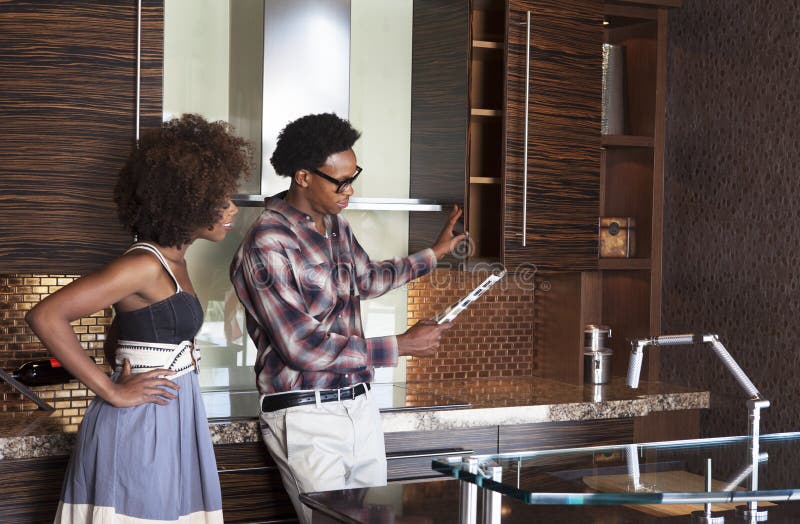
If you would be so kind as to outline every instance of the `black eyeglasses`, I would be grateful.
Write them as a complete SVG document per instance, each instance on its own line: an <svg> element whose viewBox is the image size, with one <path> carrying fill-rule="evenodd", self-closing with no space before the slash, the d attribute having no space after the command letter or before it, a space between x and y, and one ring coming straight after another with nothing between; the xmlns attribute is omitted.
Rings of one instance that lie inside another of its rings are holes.
<svg viewBox="0 0 800 524"><path fill-rule="evenodd" d="M317 169L309 169L309 173L310 172L336 185L336 193L342 193L346 191L354 182L362 172L362 168L357 165L355 173L352 177L342 180L338 180L322 172Z"/></svg>

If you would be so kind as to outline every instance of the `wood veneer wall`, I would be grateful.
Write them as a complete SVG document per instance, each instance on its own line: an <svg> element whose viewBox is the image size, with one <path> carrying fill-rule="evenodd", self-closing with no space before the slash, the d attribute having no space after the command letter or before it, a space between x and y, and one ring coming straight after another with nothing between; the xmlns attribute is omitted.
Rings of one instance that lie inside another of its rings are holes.
<svg viewBox="0 0 800 524"><path fill-rule="evenodd" d="M4 214L0 226L0 273L28 273L85 274L117 256L130 240L118 223L112 192L117 173L135 140L137 1L129 0L50 0L14 1L0 2L0 180L0 206ZM163 36L163 0L143 0L142 17L141 126L159 125L161 118Z"/></svg>

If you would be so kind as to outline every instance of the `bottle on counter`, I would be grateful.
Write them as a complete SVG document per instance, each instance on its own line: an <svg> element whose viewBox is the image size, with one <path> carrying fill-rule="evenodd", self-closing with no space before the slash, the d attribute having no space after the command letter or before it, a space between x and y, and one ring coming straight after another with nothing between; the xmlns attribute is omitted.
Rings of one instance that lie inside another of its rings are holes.
<svg viewBox="0 0 800 524"><path fill-rule="evenodd" d="M44 358L30 361L24 363L11 372L11 376L20 382L28 386L35 386L61 384L75 379L58 360L54 358Z"/></svg>

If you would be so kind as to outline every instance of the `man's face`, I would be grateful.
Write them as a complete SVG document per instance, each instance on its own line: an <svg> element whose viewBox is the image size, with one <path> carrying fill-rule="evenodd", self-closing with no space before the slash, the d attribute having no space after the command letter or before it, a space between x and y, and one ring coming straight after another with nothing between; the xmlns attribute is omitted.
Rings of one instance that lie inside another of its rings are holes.
<svg viewBox="0 0 800 524"><path fill-rule="evenodd" d="M352 186L348 187L342 192L337 194L337 184L320 176L310 173L307 197L314 211L320 214L338 214L348 206L350 196L354 193ZM357 170L356 157L352 149L330 155L317 170L339 181L345 180L353 177Z"/></svg>

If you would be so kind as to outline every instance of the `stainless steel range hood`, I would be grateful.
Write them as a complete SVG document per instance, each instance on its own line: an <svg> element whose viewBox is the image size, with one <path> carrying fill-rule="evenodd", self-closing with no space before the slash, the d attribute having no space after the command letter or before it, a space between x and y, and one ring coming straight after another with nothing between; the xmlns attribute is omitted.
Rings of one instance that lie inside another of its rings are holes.
<svg viewBox="0 0 800 524"><path fill-rule="evenodd" d="M258 193L235 195L234 202L241 207L261 207L265 197L289 188L289 180L275 173L269 161L279 132L288 122L305 114L324 112L334 112L345 117L350 117L351 0L268 0L263 2L263 30L262 113L260 151L260 187L245 186L244 191ZM435 200L405 198L402 192L385 197L374 189L365 191L370 197L351 197L348 209L420 212L442 211L443 205ZM363 22L365 7L361 5L357 19ZM325 79L321 83L310 79ZM376 170L383 172L380 165Z"/></svg>
<svg viewBox="0 0 800 524"><path fill-rule="evenodd" d="M425 199L379 198L366 198L352 197L349 201L348 209L355 210L409 211L417 212L422 211L442 211L442 204L433 200ZM235 204L240 207L262 207L264 203L264 199L271 195L250 195L240 194L234 196L232 199Z"/></svg>

